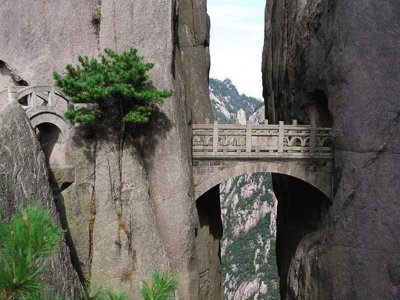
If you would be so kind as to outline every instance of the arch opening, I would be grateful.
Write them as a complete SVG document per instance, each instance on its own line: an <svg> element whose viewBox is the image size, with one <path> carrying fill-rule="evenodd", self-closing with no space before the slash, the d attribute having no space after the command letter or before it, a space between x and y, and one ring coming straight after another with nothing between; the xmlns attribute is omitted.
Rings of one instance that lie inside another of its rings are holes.
<svg viewBox="0 0 400 300"><path fill-rule="evenodd" d="M64 146L65 142L64 135L60 128L52 123L45 122L39 124L35 127L37 135L43 151L48 162L50 166L61 166L65 164L65 155Z"/></svg>
<svg viewBox="0 0 400 300"><path fill-rule="evenodd" d="M327 196L315 187L300 179L288 175L273 173L258 172L234 177L225 182L214 186L203 194L197 199L196 204L199 213L200 227L198 231L198 245L213 245L214 252L198 253L202 266L208 265L210 270L218 270L222 275L221 281L222 287L221 295L226 299L241 299L234 297L243 296L244 290L257 293L262 297L261 292L273 289L275 284L276 290L275 299L285 298L286 292L286 278L289 271L290 263L295 254L298 245L303 238L321 228L325 214L331 202ZM242 283L235 291L227 289L227 283L240 279ZM215 245L216 239L220 244L218 257L220 265L217 265ZM258 276L246 278L243 274L250 274L252 268ZM260 276L264 272L266 276Z"/></svg>
<svg viewBox="0 0 400 300"><path fill-rule="evenodd" d="M330 199L332 196L331 174L332 162L326 161L314 161L298 162L298 163L291 161L270 161L266 162L233 163L232 165L223 165L211 163L208 167L208 173L206 176L197 174L195 169L195 177L198 176L198 181L195 188L195 198L197 199L204 193L213 187L231 178L242 175L256 173L264 173L279 174L291 176L303 181L313 186L324 194ZM200 165L197 169L205 168L205 165Z"/></svg>

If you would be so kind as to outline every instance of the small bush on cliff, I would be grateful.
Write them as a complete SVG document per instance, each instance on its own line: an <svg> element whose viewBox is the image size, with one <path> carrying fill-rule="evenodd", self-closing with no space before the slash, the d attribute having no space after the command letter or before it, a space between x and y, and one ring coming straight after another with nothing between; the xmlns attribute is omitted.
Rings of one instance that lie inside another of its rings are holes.
<svg viewBox="0 0 400 300"><path fill-rule="evenodd" d="M32 206L25 209L14 216L9 224L0 223L0 299L42 299L45 291L45 286L41 280L41 274L48 262L48 257L56 251L64 234L62 229L55 225L50 218L47 211L39 207Z"/></svg>
<svg viewBox="0 0 400 300"><path fill-rule="evenodd" d="M91 289L89 292L89 289L85 289L85 290L81 298L83 300L126 300L127 298L125 294L123 293L117 293L108 289L100 288L96 288L98 289Z"/></svg>
<svg viewBox="0 0 400 300"><path fill-rule="evenodd" d="M98 7L97 9L95 9L91 15L91 20L92 24L97 26L98 25L101 23L101 11Z"/></svg>
<svg viewBox="0 0 400 300"><path fill-rule="evenodd" d="M156 271L152 274L152 279L150 284L144 281L141 291L142 297L146 300L165 300L172 299L177 286L177 279L168 272Z"/></svg>
<svg viewBox="0 0 400 300"><path fill-rule="evenodd" d="M136 49L131 48L130 50L121 53L117 53L109 49L104 50L105 54L100 56L99 60L85 56L79 56L79 65L74 66L70 65L66 65L66 75L61 75L56 72L53 73L56 84L68 96L73 103L88 104L87 106L74 110L70 110L64 115L70 120L75 123L79 123L90 124L97 120L101 122L108 120L110 124L123 122L128 123L147 123L154 108L156 103L161 103L163 99L171 95L171 91L167 90L158 90L151 86L147 73L155 65L143 61L143 57L139 56Z"/></svg>

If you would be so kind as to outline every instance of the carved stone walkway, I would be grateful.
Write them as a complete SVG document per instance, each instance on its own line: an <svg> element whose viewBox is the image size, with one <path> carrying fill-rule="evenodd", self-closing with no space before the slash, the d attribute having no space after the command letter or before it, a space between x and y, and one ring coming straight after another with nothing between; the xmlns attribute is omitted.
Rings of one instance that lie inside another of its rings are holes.
<svg viewBox="0 0 400 300"><path fill-rule="evenodd" d="M245 125L227 124L193 124L192 150L194 179L196 199L214 186L232 177L250 173L263 172L279 173L296 177L305 181L314 186L331 199L332 193L332 166L333 156L331 128L321 128L310 125L298 125L295 120L292 125L287 125L280 121L278 125L272 125L267 123L260 125L249 124Z"/></svg>

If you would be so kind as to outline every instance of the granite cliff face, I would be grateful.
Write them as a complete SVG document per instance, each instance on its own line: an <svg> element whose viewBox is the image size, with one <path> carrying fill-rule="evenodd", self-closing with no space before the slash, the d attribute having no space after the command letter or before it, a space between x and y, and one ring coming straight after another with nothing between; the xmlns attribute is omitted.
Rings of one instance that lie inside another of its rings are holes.
<svg viewBox="0 0 400 300"><path fill-rule="evenodd" d="M91 0L87 1L69 0L48 2L44 1L2 1L0 8L0 88L13 84L52 84L52 70L61 71L67 63L75 63L79 55L97 56L103 48L111 48L119 51L131 47L138 48L141 55L156 65L150 75L154 87L173 89L173 96L165 102L149 127L133 136L117 136L104 132L91 136L86 136L71 129L66 141L68 151L66 161L68 168L75 171L68 185L57 197L64 205L67 224L70 233L72 254L75 269L92 284L124 290L131 295L137 295L141 280L146 279L153 269L168 269L179 276L178 299L199 299L199 273L216 268L208 255L196 246L195 234L200 226L208 227L201 220L207 216L198 216L193 198L190 153L190 137L189 124L212 118L208 93L208 23L205 1L135 1ZM198 245L214 239L207 230L199 230ZM98 9L101 13L101 24L93 24L91 15ZM205 264L198 264L199 256ZM219 294L217 285L214 292Z"/></svg>
<svg viewBox="0 0 400 300"><path fill-rule="evenodd" d="M11 216L30 203L38 203L49 210L51 216L56 224L60 224L60 217L57 211L57 207L58 203L55 201L49 181L49 175L46 160L39 143L26 115L20 105L14 102L6 105L0 108L0 204L2 211L2 216L8 222ZM49 265L45 271L44 281L49 287L49 299L53 299L56 295L67 297L79 298L82 291L82 286L77 273L72 266L70 256L70 251L65 243L63 242L59 251L51 257Z"/></svg>
<svg viewBox="0 0 400 300"><path fill-rule="evenodd" d="M399 174L400 104L398 98L400 87L398 79L400 75L399 53L400 39L400 4L397 0L380 1L356 1L328 0L289 1L275 0L268 2L263 68L264 74L264 94L267 100L269 119L290 121L293 117L305 123L313 121L320 125L333 125L335 154L334 193L331 206L327 209L321 208L322 197L316 196L314 205L309 206L309 211L315 220L308 224L308 232L313 234L304 237L305 233L297 238L298 246L289 245L292 251L284 251L285 239L287 245L288 225L298 225L302 228L306 228L304 220L297 219L291 210L294 200L307 201L311 199L308 193L300 188L298 200L288 195L293 192L291 181L274 178L274 186L279 200L278 215L278 237L283 246L277 245L278 263L280 273L288 276L281 276L281 294L286 299L398 299L400 295L400 268L398 260L400 233L400 212L398 202L400 194ZM286 183L289 193L278 193Z"/></svg>

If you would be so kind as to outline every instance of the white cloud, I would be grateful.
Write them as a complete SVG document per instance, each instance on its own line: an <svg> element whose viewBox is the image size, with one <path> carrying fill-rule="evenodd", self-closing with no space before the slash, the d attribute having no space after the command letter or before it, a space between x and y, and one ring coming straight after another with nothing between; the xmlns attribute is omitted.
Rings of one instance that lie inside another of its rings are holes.
<svg viewBox="0 0 400 300"><path fill-rule="evenodd" d="M262 97L261 66L261 61L264 33L264 14L265 0L208 0L208 12L211 18L211 42L210 46L211 56L211 69L210 76L215 77L222 80L229 77L238 88L239 92L259 98Z"/></svg>

